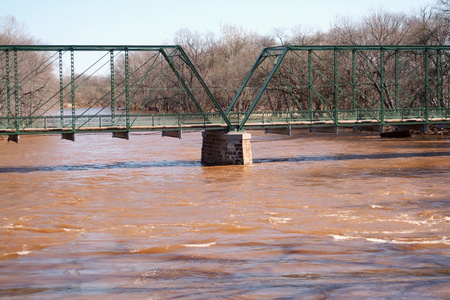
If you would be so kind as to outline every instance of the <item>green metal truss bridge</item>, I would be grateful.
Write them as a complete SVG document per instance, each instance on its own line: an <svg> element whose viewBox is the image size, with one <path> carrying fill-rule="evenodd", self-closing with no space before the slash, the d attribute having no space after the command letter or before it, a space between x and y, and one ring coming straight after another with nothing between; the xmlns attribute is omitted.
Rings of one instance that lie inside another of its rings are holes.
<svg viewBox="0 0 450 300"><path fill-rule="evenodd" d="M253 128L285 127L349 126L422 124L426 125L450 123L450 46L282 46L263 49L240 88L236 87L234 99L216 99L188 56L181 46L56 46L34 45L0 45L0 135L8 135L11 140L18 141L19 135L54 133L73 140L76 133L91 132L112 132L114 137L128 138L128 133L134 131L226 130L237 131Z"/></svg>

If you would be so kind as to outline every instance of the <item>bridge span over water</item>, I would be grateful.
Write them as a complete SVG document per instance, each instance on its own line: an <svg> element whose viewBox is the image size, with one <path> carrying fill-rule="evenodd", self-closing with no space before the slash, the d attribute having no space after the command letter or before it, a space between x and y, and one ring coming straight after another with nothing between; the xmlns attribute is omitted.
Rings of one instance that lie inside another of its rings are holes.
<svg viewBox="0 0 450 300"><path fill-rule="evenodd" d="M450 122L450 46L282 46L263 49L240 87L228 87L236 93L233 99L226 99L219 88L207 85L183 48L178 46L87 46L0 45L0 135L7 135L9 140L18 141L21 134L61 134L63 138L74 140L77 133L90 132L112 132L113 137L127 138L132 131L163 131L166 135L179 136L180 130L205 130L203 148L214 147L233 148L226 156L242 155L246 151L241 138L247 141L250 149L249 135L244 133L245 129L262 128L319 127L379 126L382 131L389 125L393 126L443 124ZM233 157L231 163L246 163L245 159ZM221 151L203 150L213 156ZM215 163L202 155L202 161ZM229 147L230 140L238 146Z"/></svg>

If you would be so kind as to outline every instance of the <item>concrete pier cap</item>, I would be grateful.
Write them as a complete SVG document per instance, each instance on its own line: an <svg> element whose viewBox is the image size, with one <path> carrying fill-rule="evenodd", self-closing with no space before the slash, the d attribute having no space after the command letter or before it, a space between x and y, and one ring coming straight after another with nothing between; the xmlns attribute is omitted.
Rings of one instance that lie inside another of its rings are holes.
<svg viewBox="0 0 450 300"><path fill-rule="evenodd" d="M202 133L203 138L201 163L204 165L247 165L252 164L251 138L251 134L246 132L232 132L217 130L207 130Z"/></svg>

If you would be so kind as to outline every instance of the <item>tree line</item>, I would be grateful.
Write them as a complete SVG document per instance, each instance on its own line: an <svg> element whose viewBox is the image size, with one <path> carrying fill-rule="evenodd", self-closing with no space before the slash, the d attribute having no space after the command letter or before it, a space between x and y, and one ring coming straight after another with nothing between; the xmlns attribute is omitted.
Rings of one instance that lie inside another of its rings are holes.
<svg viewBox="0 0 450 300"><path fill-rule="evenodd" d="M227 107L238 90L245 77L255 62L262 48L280 45L413 45L450 45L449 0L439 0L434 7L425 7L415 14L393 13L382 10L375 11L357 20L347 17L339 17L334 20L328 31L324 32L310 27L298 26L294 28L275 28L272 35L265 36L234 26L223 26L221 36L216 40L212 34L203 34L185 29L178 31L174 41L183 46L188 52L210 88L213 89L222 107ZM273 88L267 92L267 100L261 110L286 110L290 105L286 99L293 95L298 99L303 99L303 103L297 103L297 109L308 109L307 103L308 96L305 81L302 89L294 82L285 82L289 80L298 80L298 78L283 79L276 75L271 81ZM415 77L405 71L402 75L405 92L413 97L423 97L424 91L412 91L415 87ZM359 65L363 67L357 76L363 76L374 71L372 64L379 64L374 58L379 53L366 53L373 56L360 59ZM256 94L250 90L240 98L243 98L235 109L246 111ZM334 87L324 82L320 94L331 100L334 96ZM394 56L392 52L385 60L386 70L393 79L394 65ZM340 74L350 74L352 68L349 57L339 64ZM449 53L445 53L441 60L441 74L449 74ZM365 94L380 92L376 80L369 76L368 81L372 86L366 89ZM385 106L390 109L395 105L393 97L386 93ZM411 54L405 63L412 67L420 58ZM320 58L332 66L334 62L331 51L327 56ZM258 74L253 75L260 87L268 72L258 79ZM315 100L313 109L324 109L324 104ZM301 75L299 67L293 64L290 70ZM288 91L276 88L287 84L293 88ZM333 74L324 74L328 78L333 78ZM333 68L328 68L328 73L333 72ZM429 72L436 74L436 69ZM308 57L302 57L305 62ZM315 78L315 82L321 79ZM351 105L349 100L347 106Z"/></svg>

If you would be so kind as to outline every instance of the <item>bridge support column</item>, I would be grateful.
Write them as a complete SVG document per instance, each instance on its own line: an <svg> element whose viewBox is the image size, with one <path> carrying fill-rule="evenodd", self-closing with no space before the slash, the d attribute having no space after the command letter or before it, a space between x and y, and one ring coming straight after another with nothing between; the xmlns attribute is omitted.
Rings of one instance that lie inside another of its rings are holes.
<svg viewBox="0 0 450 300"><path fill-rule="evenodd" d="M113 138L119 138L129 140L129 132L127 131L123 131L125 132L113 132L112 135Z"/></svg>
<svg viewBox="0 0 450 300"><path fill-rule="evenodd" d="M227 132L212 130L207 130L203 132L202 156L201 159L202 164L207 165L247 165L252 163L251 141L251 134L243 132Z"/></svg>
<svg viewBox="0 0 450 300"><path fill-rule="evenodd" d="M15 135L8 135L8 142L11 141L16 142L14 143L19 143L19 138L21 137L17 134L13 134Z"/></svg>
<svg viewBox="0 0 450 300"><path fill-rule="evenodd" d="M75 141L75 134L71 132L67 132L69 133L62 133L61 135L61 139L72 140L70 141Z"/></svg>

